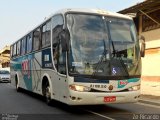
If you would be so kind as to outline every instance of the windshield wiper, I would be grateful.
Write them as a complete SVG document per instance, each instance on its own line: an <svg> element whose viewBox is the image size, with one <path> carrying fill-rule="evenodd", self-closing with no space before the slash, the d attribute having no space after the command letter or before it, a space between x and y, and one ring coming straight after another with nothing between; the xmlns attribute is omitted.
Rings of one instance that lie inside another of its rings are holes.
<svg viewBox="0 0 160 120"><path fill-rule="evenodd" d="M113 52L113 57L118 56L119 59L122 67L123 67L124 70L127 75L128 78L129 74L126 66L123 60L122 61L122 56L120 55L123 55L115 50L114 42L112 41L111 40L112 44Z"/></svg>
<svg viewBox="0 0 160 120"><path fill-rule="evenodd" d="M119 59L122 66L124 70L127 75L128 78L129 76L129 74L126 66L123 60L122 59L121 53Z"/></svg>
<svg viewBox="0 0 160 120"><path fill-rule="evenodd" d="M106 61L107 60L106 55L108 52L106 49L105 39L104 41L103 39L104 50L100 59L97 64L95 68L95 70L92 74L92 76L96 76L95 75L98 71L98 69L102 62L104 62L104 59Z"/></svg>
<svg viewBox="0 0 160 120"><path fill-rule="evenodd" d="M113 57L115 57L116 53L116 52L113 41L111 41L112 43L113 53Z"/></svg>

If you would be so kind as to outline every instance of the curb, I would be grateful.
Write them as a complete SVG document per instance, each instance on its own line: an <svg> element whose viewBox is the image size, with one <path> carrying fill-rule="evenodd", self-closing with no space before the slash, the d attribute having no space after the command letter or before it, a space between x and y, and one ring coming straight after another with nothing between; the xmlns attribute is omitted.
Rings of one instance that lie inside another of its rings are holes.
<svg viewBox="0 0 160 120"><path fill-rule="evenodd" d="M138 102L148 104L159 106L160 106L160 102L157 102L150 100L139 99Z"/></svg>

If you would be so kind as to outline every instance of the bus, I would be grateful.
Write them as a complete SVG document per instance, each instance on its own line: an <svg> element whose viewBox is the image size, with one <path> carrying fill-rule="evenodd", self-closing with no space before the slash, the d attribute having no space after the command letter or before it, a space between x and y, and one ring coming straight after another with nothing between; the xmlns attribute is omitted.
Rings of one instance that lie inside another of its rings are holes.
<svg viewBox="0 0 160 120"><path fill-rule="evenodd" d="M144 43L140 46L139 40L133 20L127 16L103 10L95 9L64 9L57 12L43 22L11 45L11 59L10 63L11 73L11 81L15 86L18 92L21 88L41 95L46 99L47 104L50 104L54 100L70 105L92 105L116 103L129 103L136 102L140 95L140 91L141 63L141 59L144 55Z"/></svg>

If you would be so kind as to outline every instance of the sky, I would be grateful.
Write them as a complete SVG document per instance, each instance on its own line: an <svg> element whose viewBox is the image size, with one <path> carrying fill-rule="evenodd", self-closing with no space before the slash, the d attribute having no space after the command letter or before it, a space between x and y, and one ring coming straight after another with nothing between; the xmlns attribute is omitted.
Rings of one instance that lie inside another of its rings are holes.
<svg viewBox="0 0 160 120"><path fill-rule="evenodd" d="M134 5L143 1L145 0L0 0L0 50L7 45L9 45L16 41L43 21L45 17L47 17L59 10L65 8L94 8L112 11L112 12L116 12L124 9Z"/></svg>

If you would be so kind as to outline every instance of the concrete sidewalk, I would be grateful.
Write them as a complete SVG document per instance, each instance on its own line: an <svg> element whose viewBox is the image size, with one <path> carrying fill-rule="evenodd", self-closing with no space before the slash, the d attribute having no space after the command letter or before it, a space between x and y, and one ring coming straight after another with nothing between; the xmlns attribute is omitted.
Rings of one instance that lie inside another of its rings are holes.
<svg viewBox="0 0 160 120"><path fill-rule="evenodd" d="M141 85L141 96L139 102L145 103L146 104L150 104L160 106L160 81L153 81L143 80L142 78Z"/></svg>
<svg viewBox="0 0 160 120"><path fill-rule="evenodd" d="M141 83L141 94L144 95L160 96L160 81L148 81L142 80Z"/></svg>
<svg viewBox="0 0 160 120"><path fill-rule="evenodd" d="M139 102L143 103L148 104L159 106L160 106L160 96L144 95L141 95L139 101Z"/></svg>

